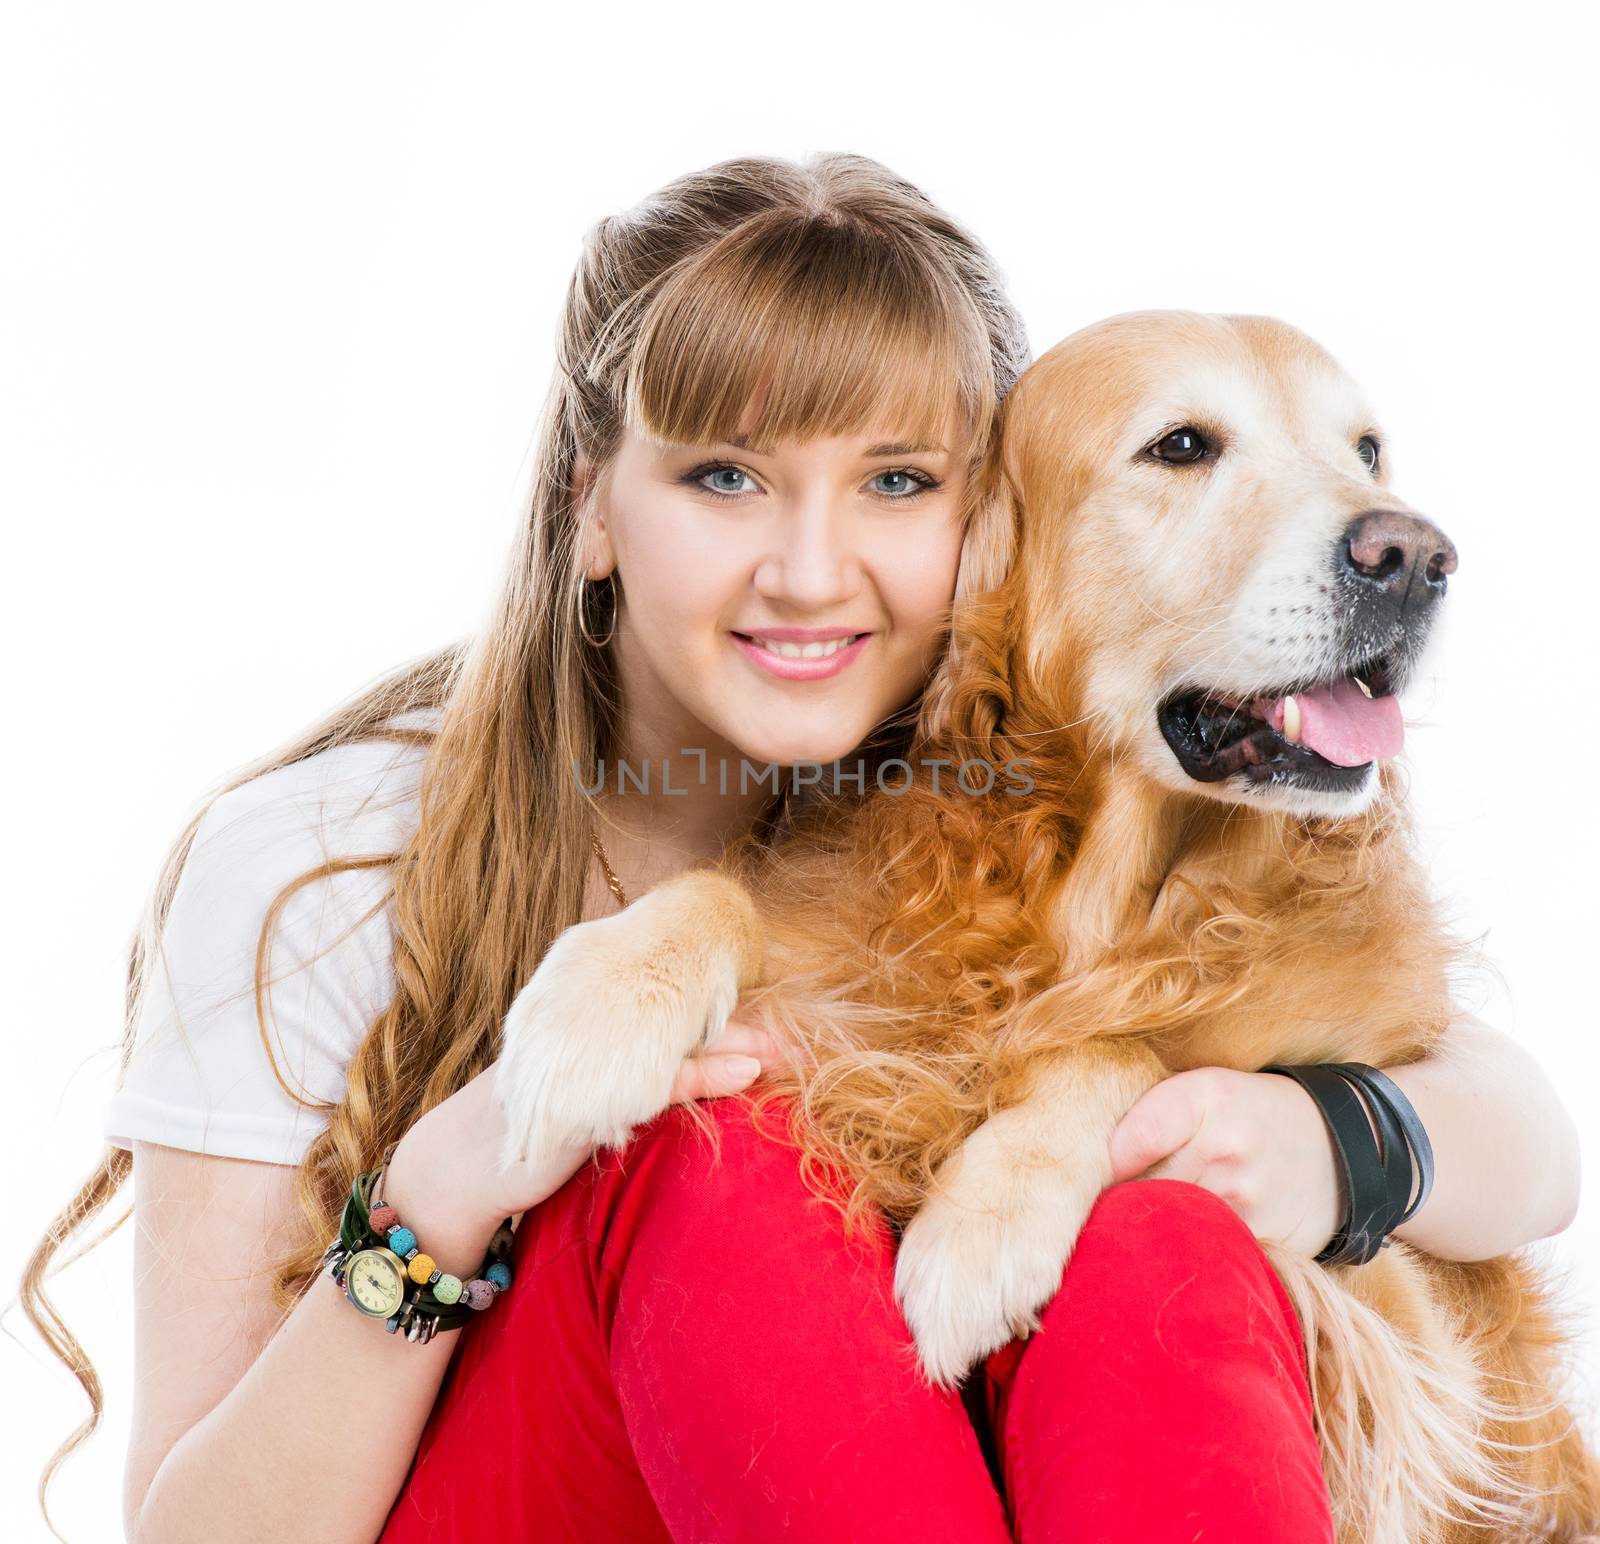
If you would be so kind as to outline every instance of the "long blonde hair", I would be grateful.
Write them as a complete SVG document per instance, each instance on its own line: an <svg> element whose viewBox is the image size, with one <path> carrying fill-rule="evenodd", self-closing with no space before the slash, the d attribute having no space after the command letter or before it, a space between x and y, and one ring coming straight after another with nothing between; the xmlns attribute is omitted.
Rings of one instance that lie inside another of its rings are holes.
<svg viewBox="0 0 1600 1544"><path fill-rule="evenodd" d="M585 512L573 492L581 453L604 481L625 426L659 440L711 444L739 433L742 415L764 378L771 383L750 446L862 431L865 426L943 433L952 416L968 430L969 517L1001 403L1030 357L1023 323L1003 294L1003 278L985 249L919 190L871 159L851 154L733 159L675 180L589 231L568 290L542 423L529 510L485 626L474 636L397 670L341 705L302 735L233 775L204 799L164 862L130 946L120 1075L127 1070L146 979L196 830L211 802L246 781L342 745L378 739L426 745L417 827L403 851L335 859L293 880L274 900L263 921L254 978L259 1032L279 1083L304 1106L327 1116L298 1169L298 1242L274 1267L273 1303L287 1315L314 1280L353 1173L372 1167L386 1145L497 1059L503 1016L554 938L581 917L593 809L570 767L615 757L622 700L611 651L580 636L580 609L596 606L598 585L579 588L578 532ZM395 992L350 1062L344 1097L313 1103L288 1085L266 1032L269 947L280 911L300 887L354 867L392 870ZM53 1257L106 1206L132 1168L132 1154L115 1144L37 1243L19 1284L26 1316L81 1384L93 1408L40 1474L38 1495L48 1525L47 1488L56 1468L97 1429L105 1407L99 1375L42 1288ZM439 710L437 729L394 722L423 709ZM582 615L591 635L604 635L605 618ZM916 704L894 717L894 728L910 726ZM79 1254L116 1230L132 1207Z"/></svg>

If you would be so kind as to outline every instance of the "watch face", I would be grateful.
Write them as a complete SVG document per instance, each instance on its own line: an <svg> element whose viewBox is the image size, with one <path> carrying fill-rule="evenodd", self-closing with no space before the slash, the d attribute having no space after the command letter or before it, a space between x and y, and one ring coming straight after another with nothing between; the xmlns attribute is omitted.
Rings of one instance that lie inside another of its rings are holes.
<svg viewBox="0 0 1600 1544"><path fill-rule="evenodd" d="M401 1307L404 1299L405 1266L392 1251L382 1248L372 1248L358 1252L347 1262L344 1279L348 1297L359 1310L373 1317L388 1318Z"/></svg>

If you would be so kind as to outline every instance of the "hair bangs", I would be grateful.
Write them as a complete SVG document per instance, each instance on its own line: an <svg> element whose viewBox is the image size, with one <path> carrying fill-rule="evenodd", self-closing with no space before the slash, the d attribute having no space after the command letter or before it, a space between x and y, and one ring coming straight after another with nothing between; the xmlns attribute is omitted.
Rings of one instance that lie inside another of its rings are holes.
<svg viewBox="0 0 1600 1544"><path fill-rule="evenodd" d="M915 447L941 447L970 459L980 427L989 423L995 403L990 343L983 323L955 274L920 249L844 220L816 216L800 221L787 213L752 219L674 274L651 304L627 380L625 410L629 427L661 444L732 443L766 454L781 442L866 433Z"/></svg>

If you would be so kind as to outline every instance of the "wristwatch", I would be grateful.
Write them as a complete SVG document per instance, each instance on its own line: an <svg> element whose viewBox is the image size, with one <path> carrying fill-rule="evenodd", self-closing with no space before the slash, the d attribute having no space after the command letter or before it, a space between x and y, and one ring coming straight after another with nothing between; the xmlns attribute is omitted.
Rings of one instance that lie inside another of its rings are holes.
<svg viewBox="0 0 1600 1544"><path fill-rule="evenodd" d="M409 1342L427 1344L440 1329L457 1328L466 1318L439 1306L409 1273L407 1262L394 1250L352 1233L348 1226L328 1246L323 1255L323 1270L335 1281L344 1297L364 1316L383 1321L389 1333L402 1332ZM362 1178L370 1180L378 1171Z"/></svg>
<svg viewBox="0 0 1600 1544"><path fill-rule="evenodd" d="M324 1250L322 1270L332 1278L346 1298L362 1315L383 1321L389 1333L402 1333L408 1341L427 1344L438 1332L462 1327L511 1286L512 1271L509 1261L514 1235L507 1217L492 1241L479 1274L465 1282L441 1270L421 1251L411 1230L400 1224L392 1209L372 1200L376 1183L385 1171L395 1148L391 1143L379 1168L355 1176L340 1221L340 1230Z"/></svg>
<svg viewBox="0 0 1600 1544"><path fill-rule="evenodd" d="M408 1277L405 1264L397 1254L384 1246L362 1249L349 1258L343 1269L343 1284L350 1302L361 1312L371 1317L388 1320L403 1305Z"/></svg>

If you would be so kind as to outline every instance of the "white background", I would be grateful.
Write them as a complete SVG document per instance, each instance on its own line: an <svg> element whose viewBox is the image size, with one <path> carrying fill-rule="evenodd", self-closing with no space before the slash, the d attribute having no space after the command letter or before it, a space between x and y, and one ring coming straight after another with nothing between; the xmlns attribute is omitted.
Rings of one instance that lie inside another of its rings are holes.
<svg viewBox="0 0 1600 1544"><path fill-rule="evenodd" d="M737 154L857 150L917 182L996 251L1039 353L1075 327L1115 311L1163 305L1275 313L1311 331L1365 382L1390 432L1400 491L1449 530L1461 552L1439 672L1409 698L1409 756L1437 883L1500 974L1470 1005L1535 1051L1583 1122L1595 1091L1594 580L1596 565L1595 123L1585 110L1597 32L1578 6L1110 4L1021 22L1014 7L837 4L621 8L391 4L12 6L0 45L0 470L9 734L0 1127L2 1301L41 1230L95 1162L120 1032L125 943L155 868L202 789L374 677L475 627L511 535L561 300L584 228L676 175ZM115 1538L131 1393L128 1228L53 1285L107 1383L107 1423L57 1480L57 1515L74 1543ZM38 1467L85 1410L80 1394L12 1310L0 1348L0 1514L6 1539L44 1538L32 1498ZM1579 1222L1550 1248L1575 1269L1577 1301L1600 1308L1600 1184L1591 1183Z"/></svg>

